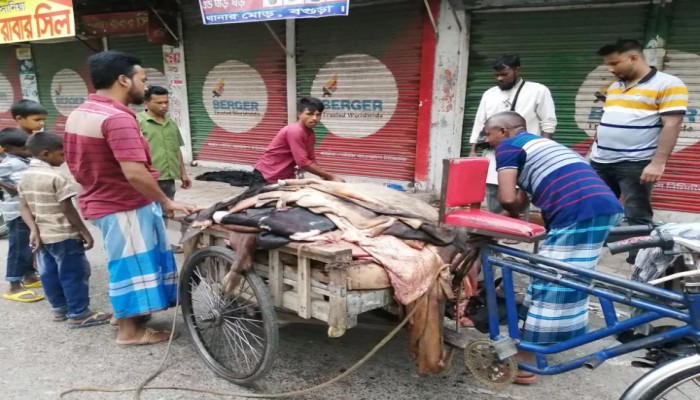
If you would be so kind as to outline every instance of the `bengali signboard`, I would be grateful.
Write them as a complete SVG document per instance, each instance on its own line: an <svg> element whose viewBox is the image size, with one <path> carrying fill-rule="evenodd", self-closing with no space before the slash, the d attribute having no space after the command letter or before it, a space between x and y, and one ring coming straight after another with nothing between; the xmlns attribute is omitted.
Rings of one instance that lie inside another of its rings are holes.
<svg viewBox="0 0 700 400"><path fill-rule="evenodd" d="M129 11L131 12L108 13L104 14L84 15L80 16L81 25L85 32L94 35L103 36L123 34L141 33L146 32L149 22L149 11Z"/></svg>
<svg viewBox="0 0 700 400"><path fill-rule="evenodd" d="M199 0L203 23L209 25L288 19L309 18L315 18L333 16L347 16L349 9L349 0Z"/></svg>
<svg viewBox="0 0 700 400"><path fill-rule="evenodd" d="M52 39L75 36L75 26L72 0L0 0L0 44L22 42L32 40Z"/></svg>

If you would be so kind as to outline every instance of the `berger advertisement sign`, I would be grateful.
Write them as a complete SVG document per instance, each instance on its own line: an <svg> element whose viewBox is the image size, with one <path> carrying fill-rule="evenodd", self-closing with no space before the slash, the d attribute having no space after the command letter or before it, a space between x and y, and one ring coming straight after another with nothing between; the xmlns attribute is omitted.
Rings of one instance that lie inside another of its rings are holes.
<svg viewBox="0 0 700 400"><path fill-rule="evenodd" d="M55 107L61 115L68 117L70 113L87 100L88 94L88 90L84 80L78 73L70 69L61 69L54 77L51 84L51 98Z"/></svg>
<svg viewBox="0 0 700 400"><path fill-rule="evenodd" d="M262 77L254 68L242 62L234 60L229 60L214 67L207 76L204 83L202 95L204 106L210 118L219 126L229 132L236 133L246 132L257 126L262 120L267 110L268 95L266 87Z"/></svg>
<svg viewBox="0 0 700 400"><path fill-rule="evenodd" d="M347 138L360 138L369 136L381 130L391 119L396 109L398 100L398 90L395 78L391 71L379 60L371 56L363 54L346 54L334 58L320 69L314 80L311 91L311 95L322 100L325 106L322 122L330 132L340 137ZM373 72L368 77L367 71Z"/></svg>

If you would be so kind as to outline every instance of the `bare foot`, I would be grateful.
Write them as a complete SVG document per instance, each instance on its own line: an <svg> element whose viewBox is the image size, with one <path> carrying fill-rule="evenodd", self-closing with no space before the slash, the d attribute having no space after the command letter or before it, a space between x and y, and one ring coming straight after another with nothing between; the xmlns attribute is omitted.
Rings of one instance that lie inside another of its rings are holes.
<svg viewBox="0 0 700 400"><path fill-rule="evenodd" d="M37 274L33 274L24 278L24 279L22 282L22 284L26 286L36 284L34 283L40 282L40 278Z"/></svg>

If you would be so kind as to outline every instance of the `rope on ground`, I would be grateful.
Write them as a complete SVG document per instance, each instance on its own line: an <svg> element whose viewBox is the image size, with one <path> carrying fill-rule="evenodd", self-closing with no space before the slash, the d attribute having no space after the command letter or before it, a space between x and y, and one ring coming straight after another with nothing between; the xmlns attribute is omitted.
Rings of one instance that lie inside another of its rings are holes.
<svg viewBox="0 0 700 400"><path fill-rule="evenodd" d="M144 390L176 390L215 395L233 397L272 399L287 398L305 395L329 386L343 379L353 373L369 360L397 334L404 327L419 308L415 306L396 327L390 332L362 358L344 372L325 382L308 388L281 393L274 394L233 392L184 386L146 386L165 370L165 364L168 358L177 322L177 309L180 302L178 297L171 335L165 354L157 371L152 374L136 387L122 388L91 386L70 388L60 393L59 400L71 393L86 392L123 393L134 391L134 400L140 400L140 393ZM443 270L449 267L445 265L438 269L428 290L432 290ZM422 301L428 301L426 296Z"/></svg>

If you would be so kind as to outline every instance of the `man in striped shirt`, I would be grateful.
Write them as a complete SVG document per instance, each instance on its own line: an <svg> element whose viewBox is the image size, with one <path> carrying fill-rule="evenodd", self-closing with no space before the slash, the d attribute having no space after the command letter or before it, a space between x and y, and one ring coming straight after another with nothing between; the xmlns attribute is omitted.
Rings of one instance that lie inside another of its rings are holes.
<svg viewBox="0 0 700 400"><path fill-rule="evenodd" d="M162 219L163 211L191 213L195 207L172 202L157 185L158 171L154 170L148 144L141 132L134 113L127 105L144 103L146 75L139 59L128 54L116 51L106 51L92 55L89 60L90 74L96 93L69 115L65 129L65 151L66 163L77 181L83 186L78 200L84 217L101 229L107 254L110 279L109 293L118 327L116 343L120 345L135 345L152 344L168 340L170 332L140 327L139 323L155 312L172 306L176 303L177 271L172 251L167 244L166 230Z"/></svg>
<svg viewBox="0 0 700 400"><path fill-rule="evenodd" d="M531 196L533 204L540 208L548 231L547 236L540 248L540 255L584 268L594 269L610 227L618 224L623 210L617 198L586 161L579 154L556 142L527 132L525 119L515 112L501 112L488 119L485 126L488 141L496 150L496 160L499 188L498 198L505 211L517 218L528 204ZM588 327L588 294L569 289L543 280L533 278L523 304L528 308L522 335L524 341L542 344L559 343L584 334ZM534 377L523 372L516 379L521 383L533 383Z"/></svg>
<svg viewBox="0 0 700 400"><path fill-rule="evenodd" d="M619 79L609 87L602 117L594 143L589 151L591 164L596 171L609 186L617 197L622 197L627 221L630 225L651 223L653 216L651 194L653 185L660 180L679 135L684 115L688 105L688 90L680 79L649 66L644 59L642 46L637 40L622 40L599 48L598 54L603 57L609 71ZM633 263L633 257L627 260Z"/></svg>

